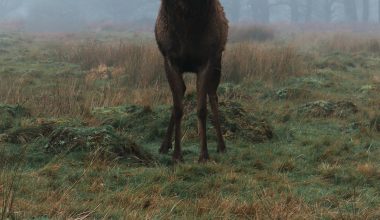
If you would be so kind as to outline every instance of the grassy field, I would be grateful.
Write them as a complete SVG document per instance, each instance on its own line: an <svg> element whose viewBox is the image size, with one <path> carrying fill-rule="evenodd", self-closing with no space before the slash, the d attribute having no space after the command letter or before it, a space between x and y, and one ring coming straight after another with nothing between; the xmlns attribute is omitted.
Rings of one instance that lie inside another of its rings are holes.
<svg viewBox="0 0 380 220"><path fill-rule="evenodd" d="M212 125L208 123L208 140L212 160L205 164L197 164L199 149L196 127L194 75L187 75L186 115L183 124L184 164L173 165L170 155L159 155L158 150L168 124L171 100L162 65L162 59L157 50L151 34L111 33L35 34L0 32L0 219L121 219L234 219L380 219L380 38L377 33L365 34L342 32L310 33L285 33L261 27L234 29L224 57L223 82L219 89L223 130L229 152L223 156L216 153L216 139Z"/></svg>

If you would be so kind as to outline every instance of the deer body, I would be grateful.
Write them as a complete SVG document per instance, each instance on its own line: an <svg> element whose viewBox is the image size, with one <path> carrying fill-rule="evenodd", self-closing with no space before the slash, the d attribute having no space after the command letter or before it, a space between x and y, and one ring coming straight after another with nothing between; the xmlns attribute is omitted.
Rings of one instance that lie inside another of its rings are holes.
<svg viewBox="0 0 380 220"><path fill-rule="evenodd" d="M216 91L220 81L221 75L221 63L222 55L227 41L228 23L219 0L161 0L161 7L156 24L155 33L158 46L164 58L166 74L172 92L173 100L173 110L166 135L160 149L160 153L167 153L171 146L173 132L175 135L175 146L173 156L174 161L182 161L181 146L181 123L183 112L183 98L186 88L182 75L186 72L193 72L197 74L197 102L198 124L201 148L200 161L205 161L209 159L206 137L207 96L209 99L214 119L218 140L218 152L225 152L225 145L221 131L219 122L218 109L218 101Z"/></svg>

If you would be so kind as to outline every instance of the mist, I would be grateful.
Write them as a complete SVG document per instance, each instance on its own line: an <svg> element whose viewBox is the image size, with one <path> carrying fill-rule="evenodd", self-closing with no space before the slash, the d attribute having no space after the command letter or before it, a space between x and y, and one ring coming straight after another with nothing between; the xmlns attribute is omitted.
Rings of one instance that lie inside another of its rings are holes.
<svg viewBox="0 0 380 220"><path fill-rule="evenodd" d="M99 30L114 27L122 29L127 27L133 30L151 30L153 26L160 2L159 0L83 0L0 0L0 28L10 28L27 31L37 31L56 32L90 30ZM249 24L253 23L266 24L281 23L298 24L338 24L379 23L380 19L379 16L380 0L322 0L318 1L306 0L221 0L224 6L228 17L231 23L236 24L240 23Z"/></svg>

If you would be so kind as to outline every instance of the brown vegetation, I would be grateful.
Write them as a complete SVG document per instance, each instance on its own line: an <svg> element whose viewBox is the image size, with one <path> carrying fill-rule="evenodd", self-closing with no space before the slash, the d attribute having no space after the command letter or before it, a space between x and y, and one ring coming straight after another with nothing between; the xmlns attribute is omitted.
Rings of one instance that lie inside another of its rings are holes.
<svg viewBox="0 0 380 220"><path fill-rule="evenodd" d="M85 116L95 107L115 106L124 103L131 103L149 106L160 104L168 104L171 97L164 74L164 69L159 51L153 43L138 43L130 40L122 41L112 41L105 43L98 40L83 41L74 36L65 36L59 37L55 36L42 36L38 38L49 42L49 58L41 51L36 52L40 60L51 58L61 61L79 64L84 71L74 74L79 70L71 69L63 70L54 77L45 78L48 82L44 84L43 89L30 87L43 73L27 74L21 75L15 80L13 74L2 74L0 82L0 99L2 103L17 104L24 104L35 113L53 116ZM306 73L308 68L297 48L293 46L278 46L268 43L235 43L227 46L223 61L223 82L246 83L260 80L270 84L289 77ZM186 77L189 90L195 88L195 81L190 77ZM221 100L230 94L223 94Z"/></svg>
<svg viewBox="0 0 380 220"><path fill-rule="evenodd" d="M58 36L38 35L38 41L49 42L49 58L61 61L79 64L85 71L74 76L72 69L64 70L57 76L43 79L48 81L43 89L30 87L42 75L38 73L18 75L16 81L13 74L2 74L0 82L0 99L2 103L17 104L23 104L35 113L52 116L85 116L95 107L115 106L124 103L131 103L145 105L169 104L171 98L164 74L163 64L158 50L152 42L139 43L131 40L112 40L106 43L99 40L84 41L77 36L73 35ZM324 36L313 34L298 35L290 44L276 44L272 42L256 43L238 43L228 44L223 59L223 82L248 83L262 81L268 84L277 83L292 76L303 75L313 71L309 65L322 54L315 50L313 57L304 56L303 50L309 47L322 49L324 51L358 51L369 52L374 51L372 47L364 46L379 40L371 36L360 36L331 33ZM111 72L112 78L104 79L95 74L89 74L95 70L99 70L99 67L104 68ZM195 88L195 81L187 77L188 88ZM39 59L47 59L45 52L37 51ZM373 75L373 82L378 83L378 75ZM228 94L221 94L222 101ZM86 78L92 83L84 83ZM102 80L101 85L95 83ZM340 42L336 46L334 42ZM4 73L9 70L5 68Z"/></svg>

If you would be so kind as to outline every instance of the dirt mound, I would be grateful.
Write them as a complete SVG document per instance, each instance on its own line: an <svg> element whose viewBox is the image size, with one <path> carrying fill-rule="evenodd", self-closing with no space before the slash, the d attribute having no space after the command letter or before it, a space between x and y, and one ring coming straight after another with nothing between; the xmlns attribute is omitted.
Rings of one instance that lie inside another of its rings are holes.
<svg viewBox="0 0 380 220"><path fill-rule="evenodd" d="M45 124L37 125L19 128L13 129L4 134L1 140L6 142L18 144L24 144L29 143L40 137L46 137L50 135L53 131L55 127L53 123L47 123Z"/></svg>
<svg viewBox="0 0 380 220"><path fill-rule="evenodd" d="M88 151L97 151L103 158L112 159L127 157L132 155L142 161L148 161L152 159L150 155L142 151L141 147L127 137L118 135L116 131L111 126L104 126L102 127L59 127L55 129L49 137L49 141L46 147L47 151L55 154L64 152L68 152L81 150Z"/></svg>
<svg viewBox="0 0 380 220"><path fill-rule="evenodd" d="M25 108L19 105L6 105L0 104L0 133L1 133L15 126L19 123L21 118L30 116L30 111Z"/></svg>
<svg viewBox="0 0 380 220"><path fill-rule="evenodd" d="M78 126L71 126L62 122L48 120L38 124L30 125L26 127L20 127L11 129L1 136L1 140L0 141L17 144L26 144L34 142L39 138L42 138L46 142L45 151L52 154L67 153L78 151L85 151L91 153L96 153L105 159L115 160L121 158L133 158L143 162L153 161L151 155L147 153L138 145L126 136L121 135L111 126L92 127Z"/></svg>
<svg viewBox="0 0 380 220"><path fill-rule="evenodd" d="M156 108L153 112L152 108L134 105L126 105L124 106L113 107L107 108L100 108L94 109L93 114L96 118L102 122L102 125L110 125L116 129L132 134L135 139L142 140L151 141L157 139L165 134L167 124L169 120L171 109L169 106L163 106Z"/></svg>
<svg viewBox="0 0 380 220"><path fill-rule="evenodd" d="M60 126L72 127L85 125L79 120L74 119L58 118L26 118L28 119L23 119L21 125L10 129L6 131L1 140L4 141L17 144L24 144L29 143L33 141L38 138L48 137L54 130L56 128Z"/></svg>
<svg viewBox="0 0 380 220"><path fill-rule="evenodd" d="M355 114L359 111L358 110L357 106L353 103L349 101L340 101L336 102L328 101L317 101L313 102L307 103L301 106L297 109L297 113L300 115L315 117L335 117L344 118L349 116L350 115Z"/></svg>
<svg viewBox="0 0 380 220"><path fill-rule="evenodd" d="M128 105L112 108L107 108L95 109L93 113L95 117L102 121L103 125L110 125L115 128L128 132L138 139L146 141L159 140L164 136L168 124L171 111L171 107L167 106L161 106L153 109L134 105ZM244 138L256 142L261 142L272 138L273 134L270 125L264 120L258 119L243 108L239 103L233 102L222 102L219 107L221 124L224 135L227 139ZM193 139L198 137L197 130L197 116L195 110L195 102L192 96L185 97L185 114L183 120L184 139ZM211 114L208 114L209 123L207 128L210 135L214 135L213 123Z"/></svg>
<svg viewBox="0 0 380 220"><path fill-rule="evenodd" d="M242 105L236 102L221 102L220 105L220 120L222 125L222 129L226 138L232 137L233 138L245 138L251 141L256 142L262 142L271 139L273 136L273 132L271 126L264 120L258 118L251 114L242 107ZM210 113L209 115L210 119L211 117Z"/></svg>

